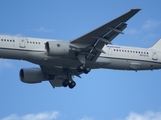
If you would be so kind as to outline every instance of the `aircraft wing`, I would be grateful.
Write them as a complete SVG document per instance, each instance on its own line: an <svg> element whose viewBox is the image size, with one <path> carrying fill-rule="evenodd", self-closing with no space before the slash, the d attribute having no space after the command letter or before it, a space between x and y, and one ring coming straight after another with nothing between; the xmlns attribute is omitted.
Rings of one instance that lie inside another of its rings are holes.
<svg viewBox="0 0 161 120"><path fill-rule="evenodd" d="M85 54L87 59L91 61L96 61L100 54L105 52L101 49L105 46L103 45L111 44L111 42L119 33L123 34L123 32L122 32L127 26L127 24L125 22L127 21L139 11L141 10L139 9L131 9L130 11L113 20L98 28L76 39L70 42L71 46L79 50L78 54Z"/></svg>
<svg viewBox="0 0 161 120"><path fill-rule="evenodd" d="M74 48L75 50L74 56L77 55L85 55L86 60L92 61L96 61L100 54L104 52L102 49L104 46L105 45L110 44L111 42L118 34L123 33L122 31L126 28L127 24L125 22L128 20L137 13L140 9L133 9L128 12L115 19L96 29L70 42L70 47ZM80 74L82 74L82 72L78 72L77 69L71 68L62 68L61 66L57 67L49 66L40 66L43 72L47 77L49 81L53 87L57 87L62 86L62 82L66 80L70 76L75 76L80 77ZM70 79L72 79L71 77ZM55 77L52 77L53 76Z"/></svg>

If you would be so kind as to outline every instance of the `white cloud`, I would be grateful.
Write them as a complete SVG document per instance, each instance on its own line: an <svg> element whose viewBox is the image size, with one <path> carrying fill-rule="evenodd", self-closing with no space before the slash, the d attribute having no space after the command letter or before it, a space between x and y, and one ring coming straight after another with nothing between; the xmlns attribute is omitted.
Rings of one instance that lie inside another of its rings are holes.
<svg viewBox="0 0 161 120"><path fill-rule="evenodd" d="M0 120L56 120L58 118L59 112L57 111L53 111L55 112L47 112L35 114L28 114L23 116L19 116L15 114L13 114L4 118L1 118Z"/></svg>
<svg viewBox="0 0 161 120"><path fill-rule="evenodd" d="M143 114L139 114L137 113L131 112L128 117L127 116L125 120L161 120L161 112L147 112Z"/></svg>
<svg viewBox="0 0 161 120"><path fill-rule="evenodd" d="M24 35L20 33L17 34L16 34L13 36L21 37Z"/></svg>
<svg viewBox="0 0 161 120"><path fill-rule="evenodd" d="M126 29L125 33L127 34L134 35L139 33L140 31L134 28L130 28Z"/></svg>
<svg viewBox="0 0 161 120"><path fill-rule="evenodd" d="M142 27L143 30L148 30L146 31L151 30L152 30L159 26L161 23L161 21L149 20L148 19Z"/></svg>
<svg viewBox="0 0 161 120"><path fill-rule="evenodd" d="M86 117L84 117L81 119L79 120L95 120L93 118L85 116Z"/></svg>
<svg viewBox="0 0 161 120"><path fill-rule="evenodd" d="M151 31L152 30L154 30L161 25L161 21L151 20L147 20L143 25L143 26L137 29L135 28L127 28L125 32L127 34L133 35L140 34Z"/></svg>
<svg viewBox="0 0 161 120"><path fill-rule="evenodd" d="M48 29L43 28L45 27L40 27L40 28L36 30L39 32L50 32L51 34L52 30Z"/></svg>
<svg viewBox="0 0 161 120"><path fill-rule="evenodd" d="M2 59L0 61L0 69L9 68L7 69L12 68L13 68L13 66L10 60Z"/></svg>

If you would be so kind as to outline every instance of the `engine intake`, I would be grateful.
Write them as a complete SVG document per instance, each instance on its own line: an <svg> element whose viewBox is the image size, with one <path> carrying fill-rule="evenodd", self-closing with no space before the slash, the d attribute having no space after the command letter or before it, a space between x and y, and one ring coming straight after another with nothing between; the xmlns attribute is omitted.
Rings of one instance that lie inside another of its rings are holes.
<svg viewBox="0 0 161 120"><path fill-rule="evenodd" d="M46 41L45 48L47 50L47 54L51 56L55 56L56 54L56 56L67 55L69 52L70 46L69 48L69 43L68 42L60 41L48 41L47 43Z"/></svg>
<svg viewBox="0 0 161 120"><path fill-rule="evenodd" d="M45 81L43 73L40 68L24 68L22 69L21 69L19 73L20 79L22 82L29 83L39 83L43 81L44 79Z"/></svg>

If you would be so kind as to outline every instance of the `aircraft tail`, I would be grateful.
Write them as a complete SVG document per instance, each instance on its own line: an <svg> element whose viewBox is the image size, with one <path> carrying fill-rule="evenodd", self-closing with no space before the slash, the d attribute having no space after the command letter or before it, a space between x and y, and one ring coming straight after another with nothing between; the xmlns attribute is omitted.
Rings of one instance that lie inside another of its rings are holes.
<svg viewBox="0 0 161 120"><path fill-rule="evenodd" d="M161 38L150 48L158 51L161 51Z"/></svg>

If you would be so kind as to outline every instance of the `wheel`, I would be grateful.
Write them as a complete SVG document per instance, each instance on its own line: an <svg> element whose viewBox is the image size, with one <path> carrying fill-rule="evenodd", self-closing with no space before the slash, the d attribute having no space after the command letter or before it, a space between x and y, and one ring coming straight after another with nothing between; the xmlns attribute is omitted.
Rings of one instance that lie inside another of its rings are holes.
<svg viewBox="0 0 161 120"><path fill-rule="evenodd" d="M83 70L84 73L87 74L90 72L91 68L89 67L85 67Z"/></svg>
<svg viewBox="0 0 161 120"><path fill-rule="evenodd" d="M78 72L82 72L84 70L84 66L82 65L80 65L77 69Z"/></svg>
<svg viewBox="0 0 161 120"><path fill-rule="evenodd" d="M67 80L66 80L61 84L65 87L67 87L69 85L69 81Z"/></svg>
<svg viewBox="0 0 161 120"><path fill-rule="evenodd" d="M69 82L69 88L71 89L75 87L76 85L77 84L73 81L72 80L70 84Z"/></svg>

